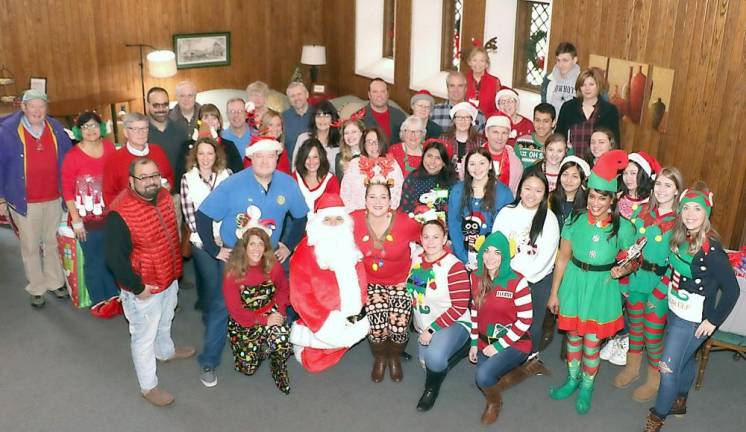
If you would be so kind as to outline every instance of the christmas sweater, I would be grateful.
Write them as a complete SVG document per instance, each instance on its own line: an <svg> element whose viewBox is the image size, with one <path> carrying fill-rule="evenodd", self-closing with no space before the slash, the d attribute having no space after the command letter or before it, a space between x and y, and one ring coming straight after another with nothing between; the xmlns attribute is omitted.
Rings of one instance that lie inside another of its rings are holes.
<svg viewBox="0 0 746 432"><path fill-rule="evenodd" d="M669 243L676 218L675 213L671 212L662 215L657 210L650 210L648 204L636 208L630 220L635 227L636 233L635 241L646 237L646 243L642 251L642 260L661 267L668 267ZM654 272L642 268L638 269L629 275L628 282L623 279L619 283L628 283L630 291L649 294L658 283L661 277Z"/></svg>

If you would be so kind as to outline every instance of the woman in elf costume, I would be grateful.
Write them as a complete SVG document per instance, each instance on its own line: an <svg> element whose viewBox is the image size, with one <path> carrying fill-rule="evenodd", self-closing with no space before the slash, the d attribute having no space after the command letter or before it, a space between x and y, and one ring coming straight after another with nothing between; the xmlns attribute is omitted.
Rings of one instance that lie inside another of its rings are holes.
<svg viewBox="0 0 746 432"><path fill-rule="evenodd" d="M676 218L675 206L683 183L681 174L677 168L664 168L657 177L649 203L636 209L630 220L636 227L636 241L645 238L646 243L643 248L639 268L630 274L628 282L629 292L625 302L630 325L629 332L629 349L625 368L614 378L614 385L619 388L628 388L639 376L643 347L647 352L648 370L647 381L633 392L633 398L639 402L648 401L655 397L659 384L658 364L663 348L662 341L667 309L665 296L654 296L653 291L668 268L669 243Z"/></svg>
<svg viewBox="0 0 746 432"><path fill-rule="evenodd" d="M614 335L623 328L621 287L617 279L626 272L615 260L620 251L624 251L634 243L634 226L627 220L620 217L614 205L617 191L617 173L627 165L627 154L619 149L601 156L594 167L588 182L588 210L574 215L565 223L561 235L561 243L556 264L550 297L547 307L554 313L559 313L558 327L568 333L567 350L568 378L562 386L550 389L550 397L556 400L566 399L580 388L576 403L576 409L579 414L586 414L590 408L594 382L599 366L599 345L601 340Z"/></svg>
<svg viewBox="0 0 746 432"><path fill-rule="evenodd" d="M413 257L412 264L407 281L407 290L412 297L412 311L414 327L418 334L418 355L420 363L426 370L425 389L417 405L418 411L427 411L432 408L438 396L441 385L450 367L465 357L471 324L468 309L470 293L469 277L463 264L445 248L447 240L446 229L442 221L438 219L431 219L423 224L420 238L423 252Z"/></svg>
<svg viewBox="0 0 746 432"><path fill-rule="evenodd" d="M485 395L486 406L481 419L482 424L488 425L494 423L499 415L502 404L501 392L516 382L514 371L525 362L531 350L531 343L529 331L533 317L531 291L525 278L511 269L510 245L505 235L498 231L489 235L479 249L477 270L471 274L472 294L472 302L471 315L472 319L471 346L469 353L470 362L477 364L475 377L477 385Z"/></svg>
<svg viewBox="0 0 746 432"><path fill-rule="evenodd" d="M670 276L664 276L652 295L659 297L668 296L668 319L664 340L664 349L659 365L661 379L656 401L646 420L645 432L660 432L667 415L686 415L687 395L694 380L696 369L695 352L729 315L739 297L739 287L732 267L715 231L712 227L709 220L713 203L712 194L705 192L705 187L695 190L685 190L680 201L678 214L671 238L669 258L671 270ZM718 290L723 291L718 300Z"/></svg>

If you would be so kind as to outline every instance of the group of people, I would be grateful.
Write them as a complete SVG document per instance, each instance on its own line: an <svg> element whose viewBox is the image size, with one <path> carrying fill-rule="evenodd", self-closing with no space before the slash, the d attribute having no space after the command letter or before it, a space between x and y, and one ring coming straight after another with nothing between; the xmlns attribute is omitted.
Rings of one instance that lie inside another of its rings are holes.
<svg viewBox="0 0 746 432"><path fill-rule="evenodd" d="M267 107L268 85L256 81L247 88L248 100L228 100L226 129L217 106L196 104L196 86L186 81L176 87L177 105L170 110L167 90L156 87L147 92L147 115L132 112L123 118L125 143L118 150L107 138L106 124L96 112L81 113L71 131L75 146L59 122L47 115L47 95L35 90L24 92L21 111L0 120L0 209L7 210L19 236L32 307L44 307L46 290L65 298L64 278L56 252L55 234L66 207L67 219L85 255L85 277L95 317L110 318L123 312L128 321L134 366L143 396L154 405L166 406L175 399L157 383L156 360L167 361L195 356L195 347L176 347L170 336L184 256L191 257L195 265L197 302L204 324L204 341L198 360L202 384L215 387L221 355L228 340L237 370L251 376L266 358L278 390L290 392L287 362L292 355L309 372L321 372L337 364L348 350L367 337L373 357L371 379L401 381L410 333L416 342L409 350L427 373L418 411L431 410L449 370L464 357L476 365L475 379L487 402L480 421L491 425L499 416L504 391L529 377L548 373L540 357L557 326L564 334L565 382L548 393L556 400L575 395L578 414L590 411L602 341L627 331L631 350L613 385L627 389L639 376L645 349L649 378L633 395L640 401L656 400L647 418L646 431L659 431L667 415L686 413L687 394L694 378L694 352L726 318L739 296L736 279L709 219L714 199L701 183L687 190L678 168L661 166L650 154L620 151L619 114L604 98L605 78L599 69L580 70L574 45L562 42L556 50L556 65L542 86L542 100L529 120L518 113L520 94L490 74L488 53L479 46L469 54L470 73L450 72L446 79L448 98L440 104L424 90L411 97L411 116L389 103L387 82L376 78L369 83L369 104L345 119L329 101L311 106L305 85L295 82L286 88L290 108L281 114Z"/></svg>

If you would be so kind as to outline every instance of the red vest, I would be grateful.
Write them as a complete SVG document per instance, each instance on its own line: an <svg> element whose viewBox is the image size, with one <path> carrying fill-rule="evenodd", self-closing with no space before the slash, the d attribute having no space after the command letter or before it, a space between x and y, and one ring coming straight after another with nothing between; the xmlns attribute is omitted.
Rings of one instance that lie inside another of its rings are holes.
<svg viewBox="0 0 746 432"><path fill-rule="evenodd" d="M180 277L182 273L182 262L174 206L169 192L165 189L161 188L157 197L156 206L140 197L129 188L115 199L111 206L111 210L117 212L122 218L129 229L132 243L132 249L130 260L133 271L141 277L143 283L157 286L153 293L161 292L170 286L172 282Z"/></svg>

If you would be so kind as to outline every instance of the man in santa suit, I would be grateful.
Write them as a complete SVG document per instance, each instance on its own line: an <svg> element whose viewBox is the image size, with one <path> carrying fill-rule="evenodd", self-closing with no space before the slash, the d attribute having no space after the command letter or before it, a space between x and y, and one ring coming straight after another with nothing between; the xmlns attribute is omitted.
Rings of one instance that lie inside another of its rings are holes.
<svg viewBox="0 0 746 432"><path fill-rule="evenodd" d="M366 298L366 279L362 261L362 254L356 246L353 235L353 223L339 195L325 194L318 199L316 213L308 220L307 235L296 248L290 263L290 302L300 318L293 324L290 334L290 340L294 345L295 358L310 372L320 372L336 364L349 348L367 336L369 329L369 323L363 308Z"/></svg>

